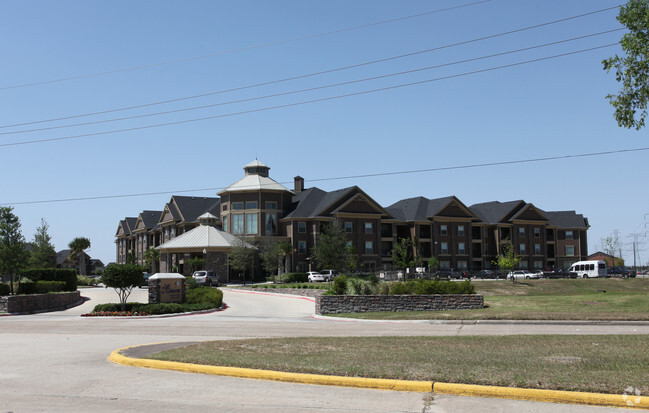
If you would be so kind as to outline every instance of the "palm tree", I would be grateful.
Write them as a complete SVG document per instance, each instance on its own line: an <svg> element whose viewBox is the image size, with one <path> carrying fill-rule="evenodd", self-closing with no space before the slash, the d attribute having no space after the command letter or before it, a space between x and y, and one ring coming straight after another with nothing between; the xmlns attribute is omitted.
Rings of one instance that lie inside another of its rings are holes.
<svg viewBox="0 0 649 413"><path fill-rule="evenodd" d="M85 255L84 250L90 248L91 244L90 239L83 237L75 237L69 244L70 253L69 258L74 261L78 261L78 267L80 275L87 275L87 268L85 260Z"/></svg>

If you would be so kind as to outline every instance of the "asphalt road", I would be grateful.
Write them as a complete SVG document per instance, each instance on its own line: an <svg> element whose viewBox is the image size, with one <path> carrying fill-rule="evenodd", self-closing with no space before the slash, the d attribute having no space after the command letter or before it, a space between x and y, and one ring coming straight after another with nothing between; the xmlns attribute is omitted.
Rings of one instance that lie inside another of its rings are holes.
<svg viewBox="0 0 649 413"><path fill-rule="evenodd" d="M490 334L495 335L530 334L649 334L649 325L507 324L438 324L381 322L375 323L340 320L313 319L314 303L302 297L271 295L225 290L225 301L229 307L224 312L164 318L85 318L80 315L91 311L95 304L118 301L116 293L108 288L83 289L81 295L90 299L82 305L65 311L21 316L0 316L0 342L2 346L0 370L0 412L64 412L77 411L100 412L130 411L147 412L307 412L588 412L625 411L621 409L491 399L307 385L243 379L137 368L110 363L107 358L113 350L128 346L152 343L255 337L335 336L379 336L408 335L426 336ZM147 290L139 289L134 291L129 301L147 302Z"/></svg>

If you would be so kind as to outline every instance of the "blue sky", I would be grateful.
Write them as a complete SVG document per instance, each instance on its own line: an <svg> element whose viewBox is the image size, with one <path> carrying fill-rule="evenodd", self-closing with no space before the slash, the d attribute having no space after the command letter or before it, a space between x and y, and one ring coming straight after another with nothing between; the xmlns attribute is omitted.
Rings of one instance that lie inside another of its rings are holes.
<svg viewBox="0 0 649 413"><path fill-rule="evenodd" d="M621 51L615 46L493 70L489 69L617 43L623 32L615 32L516 53L449 65L453 63L621 28L616 9L479 41L470 41L616 6L623 1L495 0L482 2L354 0L302 1L39 1L7 0L0 3L0 55L0 162L4 177L0 184L0 204L12 204L29 241L43 218L48 222L56 249L63 249L77 235L91 238L90 255L107 263L115 259L114 237L119 220L146 210L161 210L173 193L209 197L243 176L242 166L257 158L271 167L271 177L291 188L294 175L305 177L305 185L330 190L357 185L385 207L403 198L456 196L466 204L522 199L546 210L575 210L590 219L589 251L598 250L600 239L618 229L627 263L633 260L629 234L640 233L644 246L649 196L646 185L649 168L646 150L600 156L363 178L314 181L320 179L491 163L649 147L648 132L618 128L605 95L619 90L613 74L604 72L600 61ZM439 50L299 79L147 107L50 122L33 122L105 111L245 87L432 49ZM26 130L56 127L217 104L211 107L133 119L20 133ZM64 202L28 202L154 192L164 194ZM442 65L446 66L390 77L324 88L330 85ZM314 88L319 89L269 98L263 96ZM649 253L645 249L639 256L646 263ZM84 135L78 138L21 144ZM184 121L168 126L149 126Z"/></svg>

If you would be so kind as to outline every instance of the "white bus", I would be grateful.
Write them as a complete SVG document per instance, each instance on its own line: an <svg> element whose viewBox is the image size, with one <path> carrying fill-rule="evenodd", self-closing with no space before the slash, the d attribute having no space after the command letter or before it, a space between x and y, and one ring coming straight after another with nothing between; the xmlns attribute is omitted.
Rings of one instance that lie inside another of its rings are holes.
<svg viewBox="0 0 649 413"><path fill-rule="evenodd" d="M591 261L580 261L572 264L569 270L570 273L575 273L577 276L577 278L596 278L600 277L602 278L607 277L607 270L606 263L603 261L589 260Z"/></svg>

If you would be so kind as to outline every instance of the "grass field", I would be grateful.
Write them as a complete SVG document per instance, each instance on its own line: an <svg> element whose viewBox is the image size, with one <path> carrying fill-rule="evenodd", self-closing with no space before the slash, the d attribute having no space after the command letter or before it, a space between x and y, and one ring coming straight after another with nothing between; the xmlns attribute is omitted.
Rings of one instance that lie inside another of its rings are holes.
<svg viewBox="0 0 649 413"><path fill-rule="evenodd" d="M648 336L563 336L550 335L546 336L414 337L350 337L253 339L204 342L184 348L159 353L149 358L201 364L344 376L434 381L530 388L596 392L621 394L632 386L645 395L649 392L649 342Z"/></svg>
<svg viewBox="0 0 649 413"><path fill-rule="evenodd" d="M634 321L649 320L649 278L630 279L611 278L607 279L588 279L528 280L515 283L508 281L472 281L476 288L476 293L484 295L486 308L478 310L467 310L412 312L394 312L339 314L333 316L367 319L399 319L494 320L630 320Z"/></svg>

